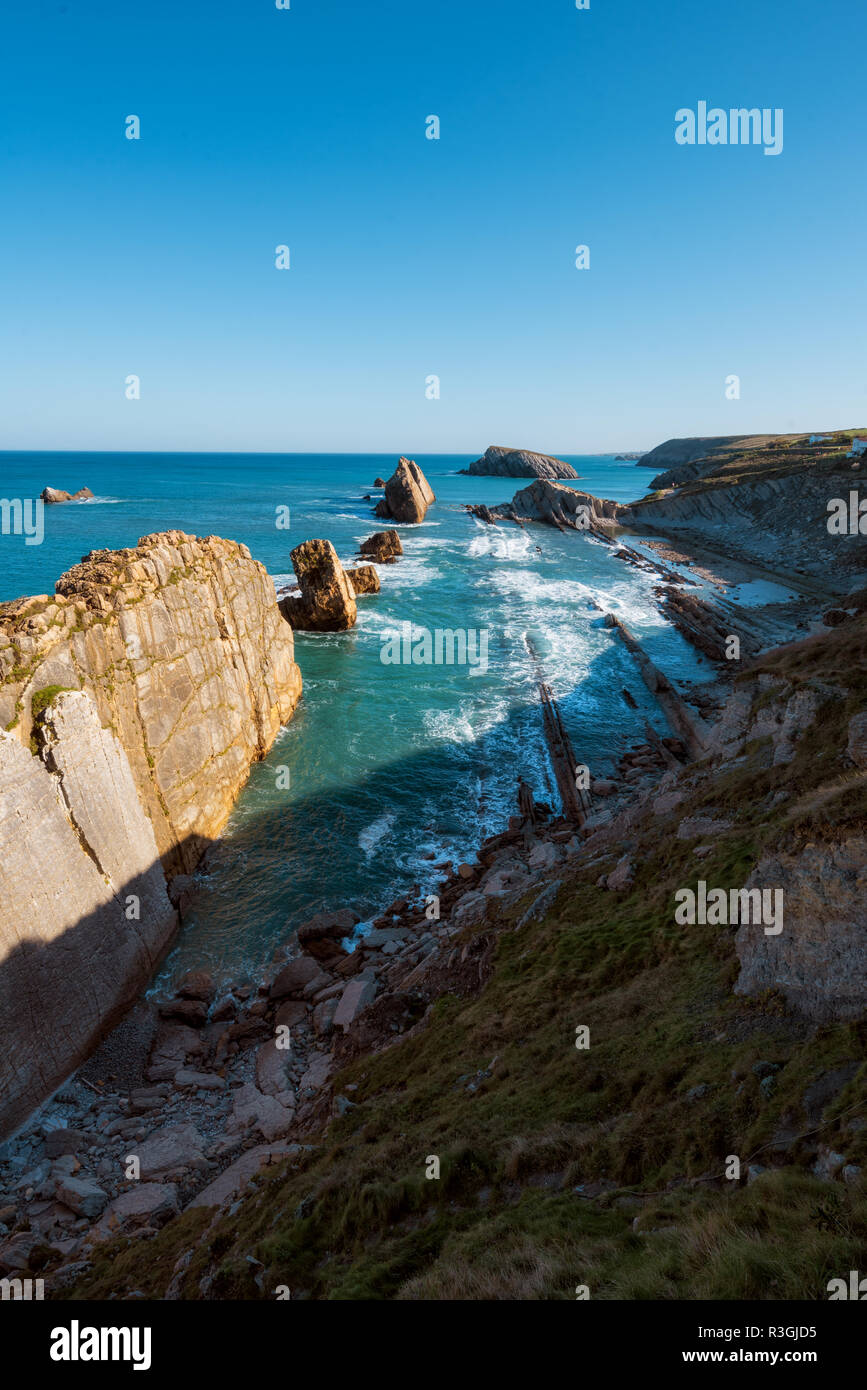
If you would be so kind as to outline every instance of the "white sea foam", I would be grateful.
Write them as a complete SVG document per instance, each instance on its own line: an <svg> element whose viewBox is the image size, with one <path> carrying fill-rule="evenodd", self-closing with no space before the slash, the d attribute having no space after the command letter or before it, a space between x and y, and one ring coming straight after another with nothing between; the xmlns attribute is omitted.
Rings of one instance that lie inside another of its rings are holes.
<svg viewBox="0 0 867 1390"><path fill-rule="evenodd" d="M467 548L467 554L474 558L485 556L500 560L519 560L526 557L530 551L531 539L527 533L521 530L515 532L502 530L498 527L477 523L477 534L471 539Z"/></svg>
<svg viewBox="0 0 867 1390"><path fill-rule="evenodd" d="M387 813L372 822L358 834L358 844L369 860L376 851L381 841L389 837L395 822L395 814Z"/></svg>

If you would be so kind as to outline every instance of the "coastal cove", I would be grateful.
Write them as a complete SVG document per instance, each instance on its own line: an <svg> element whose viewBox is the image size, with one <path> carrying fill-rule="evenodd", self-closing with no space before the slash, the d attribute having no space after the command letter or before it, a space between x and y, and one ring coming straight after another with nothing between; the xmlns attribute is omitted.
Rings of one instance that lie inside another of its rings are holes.
<svg viewBox="0 0 867 1390"><path fill-rule="evenodd" d="M223 835L207 851L179 939L153 983L159 992L190 968L209 968L222 983L260 969L280 943L317 910L351 905L364 920L413 887L435 891L438 862L471 858L484 837L502 829L514 810L518 774L528 777L538 798L557 805L527 642L529 634L579 757L604 777L627 747L642 740L645 718L669 732L628 657L603 626L601 610L612 611L633 629L654 661L674 679L705 679L709 667L659 613L651 576L623 564L598 540L541 527L483 526L462 509L470 501L494 505L513 496L514 479L458 476L467 456L417 456L438 497L423 525L399 527L405 554L395 565L379 566L382 593L360 599L358 622L349 633L296 633L296 656L305 682L302 701L263 762L255 764ZM5 492L36 496L44 485L92 488L96 500L47 509L45 544L35 549L5 538L2 598L52 589L55 579L89 550L133 546L141 535L175 528L202 536L216 533L246 544L281 588L292 580L289 550L314 535L330 538L344 563L352 559L360 540L375 530L373 480L393 470L393 456L83 455L7 455L3 462ZM415 631L462 628L488 632L488 669L469 675L469 667L388 665L381 659L389 636L409 621ZM593 457L569 457L584 488L622 502L642 495L648 475L631 464ZM289 529L277 529L275 515L288 506ZM633 710L620 693L626 686L638 702Z"/></svg>

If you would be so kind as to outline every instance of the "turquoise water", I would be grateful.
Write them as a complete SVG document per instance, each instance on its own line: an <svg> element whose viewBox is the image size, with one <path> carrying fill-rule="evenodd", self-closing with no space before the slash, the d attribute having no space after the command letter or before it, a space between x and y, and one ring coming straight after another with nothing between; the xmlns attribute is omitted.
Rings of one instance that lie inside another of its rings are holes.
<svg viewBox="0 0 867 1390"><path fill-rule="evenodd" d="M526 775L539 799L558 804L542 733L533 666L525 638L528 634L561 706L578 758L603 775L628 745L643 738L643 717L667 731L628 654L602 625L601 609L614 611L642 638L651 657L672 677L691 678L708 669L660 615L653 593L654 578L614 559L610 547L577 533L565 535L547 527L482 526L461 509L467 501L495 503L512 498L520 480L459 477L456 472L473 456L415 456L438 496L421 527L399 527L406 554L395 566L380 566L381 594L360 598L358 626L343 634L296 634L296 656L304 678L304 701L264 762L256 765L221 840L211 850L194 912L164 969L165 975L208 962L222 979L256 969L299 923L321 908L352 905L364 919L413 888L434 891L436 860L465 858L514 811L517 774ZM130 546L148 532L178 528L198 535L217 534L246 543L280 585L292 580L289 550L307 537L328 537L344 562L352 559L359 541L382 526L361 496L395 469L395 455L0 455L0 497L35 497L46 484L72 491L87 484L100 500L46 509L44 544L26 548L22 537L0 536L0 598L52 591L56 577L90 549ZM471 629L488 632L488 670L471 676L469 666L383 664L383 635L408 622L416 629ZM574 457L582 489L623 501L644 493L650 471L603 458ZM276 529L276 507L290 507L291 528ZM625 685L639 702L633 712L619 693Z"/></svg>

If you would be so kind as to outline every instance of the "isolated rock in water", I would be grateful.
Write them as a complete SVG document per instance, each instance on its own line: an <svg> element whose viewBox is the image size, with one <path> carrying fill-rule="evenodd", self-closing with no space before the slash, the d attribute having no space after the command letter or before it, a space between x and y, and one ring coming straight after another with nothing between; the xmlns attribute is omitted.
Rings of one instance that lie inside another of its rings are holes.
<svg viewBox="0 0 867 1390"><path fill-rule="evenodd" d="M89 488L85 487L72 494L63 490L46 487L41 494L41 500L47 504L56 504L74 500L78 501L93 498L94 494Z"/></svg>
<svg viewBox="0 0 867 1390"><path fill-rule="evenodd" d="M385 480L380 477L377 477L374 482L373 486L378 487L385 487Z"/></svg>
<svg viewBox="0 0 867 1390"><path fill-rule="evenodd" d="M403 523L418 523L422 521L430 504L436 500L434 493L421 470L414 461L401 457L395 472L385 485L385 496L376 506L375 515L384 518L390 518Z"/></svg>
<svg viewBox="0 0 867 1390"><path fill-rule="evenodd" d="M381 587L379 578L376 568L372 565L363 565L345 571L356 596L368 593L378 593Z"/></svg>
<svg viewBox="0 0 867 1390"><path fill-rule="evenodd" d="M464 474L486 476L532 477L554 479L576 479L580 477L571 465L554 457L518 449L512 449L501 446L489 446L484 455L470 464L468 468L460 471Z"/></svg>
<svg viewBox="0 0 867 1390"><path fill-rule="evenodd" d="M291 559L300 587L300 595L290 594L280 600L279 609L293 629L315 631L341 631L351 628L355 624L357 614L354 589L330 541L323 539L312 539L301 544L291 552Z"/></svg>
<svg viewBox="0 0 867 1390"><path fill-rule="evenodd" d="M362 556L368 557L381 563L391 563L399 556L403 554L403 548L398 534L394 529L375 533L370 537L361 543L359 550Z"/></svg>
<svg viewBox="0 0 867 1390"><path fill-rule="evenodd" d="M861 768L867 768L867 712L862 712L853 716L849 722L847 751L850 758Z"/></svg>

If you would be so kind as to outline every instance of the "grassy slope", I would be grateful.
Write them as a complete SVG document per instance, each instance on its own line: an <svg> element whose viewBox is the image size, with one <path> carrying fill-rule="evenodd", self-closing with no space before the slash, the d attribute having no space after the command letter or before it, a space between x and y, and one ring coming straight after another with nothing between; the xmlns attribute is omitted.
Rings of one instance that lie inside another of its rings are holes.
<svg viewBox="0 0 867 1390"><path fill-rule="evenodd" d="M553 910L538 923L499 934L493 975L478 998L440 998L425 1029L383 1053L359 1059L341 1074L334 1089L358 1102L296 1166L257 1181L232 1216L224 1215L203 1240L206 1215L190 1212L148 1243L119 1241L105 1248L73 1296L162 1296L179 1253L194 1250L180 1296L196 1298L203 1273L213 1275L208 1297L272 1298L277 1285L289 1285L293 1297L348 1299L431 1298L573 1298L580 1283L596 1298L824 1298L828 1279L867 1265L867 1192L862 1184L822 1183L810 1174L817 1139L867 1165L867 1130L848 1130L845 1111L867 1112L867 1066L833 1102L822 1132L775 1151L769 1144L780 1124L798 1136L813 1128L801 1103L806 1086L826 1069L866 1057L867 1022L817 1029L790 1015L777 995L747 1001L731 993L737 970L732 928L675 926L672 892L699 877L691 845L675 839L676 820L712 805L736 820L701 866L701 878L728 886L742 883L764 847L865 830L865 785L839 766L848 717L867 700L867 616L855 622L763 659L760 667L786 684L819 680L829 693L823 712L790 765L774 769L762 742L751 746L748 759L699 782L676 814L632 831L638 874L635 890L618 896L593 886L604 864L587 868L563 886ZM721 1174L729 1153L776 1168L751 1184L693 1180ZM751 1067L762 1060L781 1064L774 1080L763 1085ZM601 1178L617 1186L596 1197L572 1190ZM435 1153L443 1163L439 1181L424 1178L425 1159ZM573 1046L578 1024L590 1026L590 1051ZM790 799L771 811L773 793L784 786Z"/></svg>

